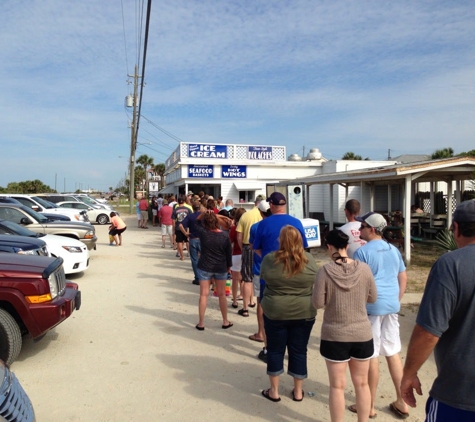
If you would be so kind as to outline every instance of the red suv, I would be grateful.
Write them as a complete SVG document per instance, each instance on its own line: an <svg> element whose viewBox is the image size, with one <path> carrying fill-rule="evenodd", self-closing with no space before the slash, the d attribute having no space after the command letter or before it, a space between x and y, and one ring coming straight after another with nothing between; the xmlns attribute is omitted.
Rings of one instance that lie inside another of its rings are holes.
<svg viewBox="0 0 475 422"><path fill-rule="evenodd" d="M66 280L61 258L56 258L11 254L0 254L0 359L10 365L19 355L22 345L22 335L28 334L34 339L40 339L48 331L68 318L75 310L79 310L81 303L81 295L77 284Z"/></svg>

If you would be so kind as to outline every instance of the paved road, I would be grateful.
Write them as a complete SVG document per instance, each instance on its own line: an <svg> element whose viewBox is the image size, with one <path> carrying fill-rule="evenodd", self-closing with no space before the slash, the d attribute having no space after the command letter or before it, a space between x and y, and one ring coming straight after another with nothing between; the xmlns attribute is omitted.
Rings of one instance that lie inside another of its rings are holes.
<svg viewBox="0 0 475 422"><path fill-rule="evenodd" d="M237 421L328 421L328 381L324 362L318 351L321 316L319 312L309 347L309 379L304 382L305 391L316 393L314 397L306 396L302 403L291 401L292 381L288 375L281 376L281 403L275 404L260 397L260 391L268 386L264 363L255 358L262 345L248 340L247 336L255 331L255 310L249 318L239 317L230 306L231 318L235 325L232 329L222 330L217 300L210 297L205 332L194 330L197 319L198 286L191 285L192 274L189 259L181 262L169 248L161 250L157 228L137 229L135 217L128 217L123 247L108 247L107 226L96 226L99 239L97 251L93 251L90 269L81 276L69 277L78 283L82 292L82 308L38 343L27 340L18 360L11 366L32 400L39 422L72 421ZM387 409L393 395L387 372L383 364L382 383L378 396L378 421L394 420ZM408 310L400 319L405 349L414 321L414 315ZM431 361L422 371L425 394L435 371ZM423 397L408 421L423 420ZM346 397L348 405L354 398L354 391L349 383ZM348 413L346 420L356 420L356 416Z"/></svg>

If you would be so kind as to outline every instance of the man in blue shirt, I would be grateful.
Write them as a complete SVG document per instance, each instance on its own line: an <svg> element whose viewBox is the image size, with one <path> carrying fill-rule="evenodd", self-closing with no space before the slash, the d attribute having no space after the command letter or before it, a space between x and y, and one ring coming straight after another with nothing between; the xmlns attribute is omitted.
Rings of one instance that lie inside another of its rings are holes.
<svg viewBox="0 0 475 422"><path fill-rule="evenodd" d="M397 399L389 405L390 410L399 417L408 417L408 407L401 396L400 389L403 368L400 356L401 344L399 332L398 313L400 309L400 301L405 291L407 282L406 269L399 251L383 239L383 232L387 225L386 221L383 216L374 212L370 212L360 217L356 217L356 220L361 222L360 231L360 238L368 242L355 251L353 258L369 265L374 276L378 294L377 300L372 304L367 304L368 317L372 325L374 348L374 354L370 361L369 384L371 395L371 408L369 417L372 418L376 415L374 407L379 377L379 356L385 356L395 388ZM348 410L356 412L356 405L351 405Z"/></svg>
<svg viewBox="0 0 475 422"><path fill-rule="evenodd" d="M191 284L199 285L199 281L198 270L197 266L199 258L199 254L201 249L200 244L200 240L198 234L196 230L197 218L201 214L200 209L200 203L197 199L192 205L194 212L185 217L185 218L179 225L179 229L184 235L188 237L190 258L194 275L194 279Z"/></svg>

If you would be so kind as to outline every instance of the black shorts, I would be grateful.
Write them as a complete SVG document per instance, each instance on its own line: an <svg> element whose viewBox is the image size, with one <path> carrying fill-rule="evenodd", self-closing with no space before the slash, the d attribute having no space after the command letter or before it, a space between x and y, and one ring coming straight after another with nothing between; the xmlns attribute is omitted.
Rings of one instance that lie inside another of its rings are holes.
<svg viewBox="0 0 475 422"><path fill-rule="evenodd" d="M243 282L253 282L253 270L252 272L253 266L253 251L250 245L243 244L242 251L241 277Z"/></svg>
<svg viewBox="0 0 475 422"><path fill-rule="evenodd" d="M181 230L177 229L175 233L175 239L177 243L187 242L187 236L182 233Z"/></svg>
<svg viewBox="0 0 475 422"><path fill-rule="evenodd" d="M343 362L348 361L351 359L362 360L366 360L372 357L374 353L373 339L365 342L341 342L321 340L320 347L320 353L325 359L336 362Z"/></svg>
<svg viewBox="0 0 475 422"><path fill-rule="evenodd" d="M125 227L121 229L112 228L109 232L109 235L115 236L116 235L122 234L126 229L126 227Z"/></svg>

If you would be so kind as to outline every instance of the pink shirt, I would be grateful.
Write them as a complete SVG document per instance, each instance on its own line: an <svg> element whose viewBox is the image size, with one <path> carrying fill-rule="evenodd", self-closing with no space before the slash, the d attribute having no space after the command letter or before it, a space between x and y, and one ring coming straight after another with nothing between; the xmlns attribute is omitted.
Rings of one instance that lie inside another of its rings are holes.
<svg viewBox="0 0 475 422"><path fill-rule="evenodd" d="M158 214L159 217L162 225L172 225L173 223L171 216L172 216L173 210L169 205L163 205Z"/></svg>

